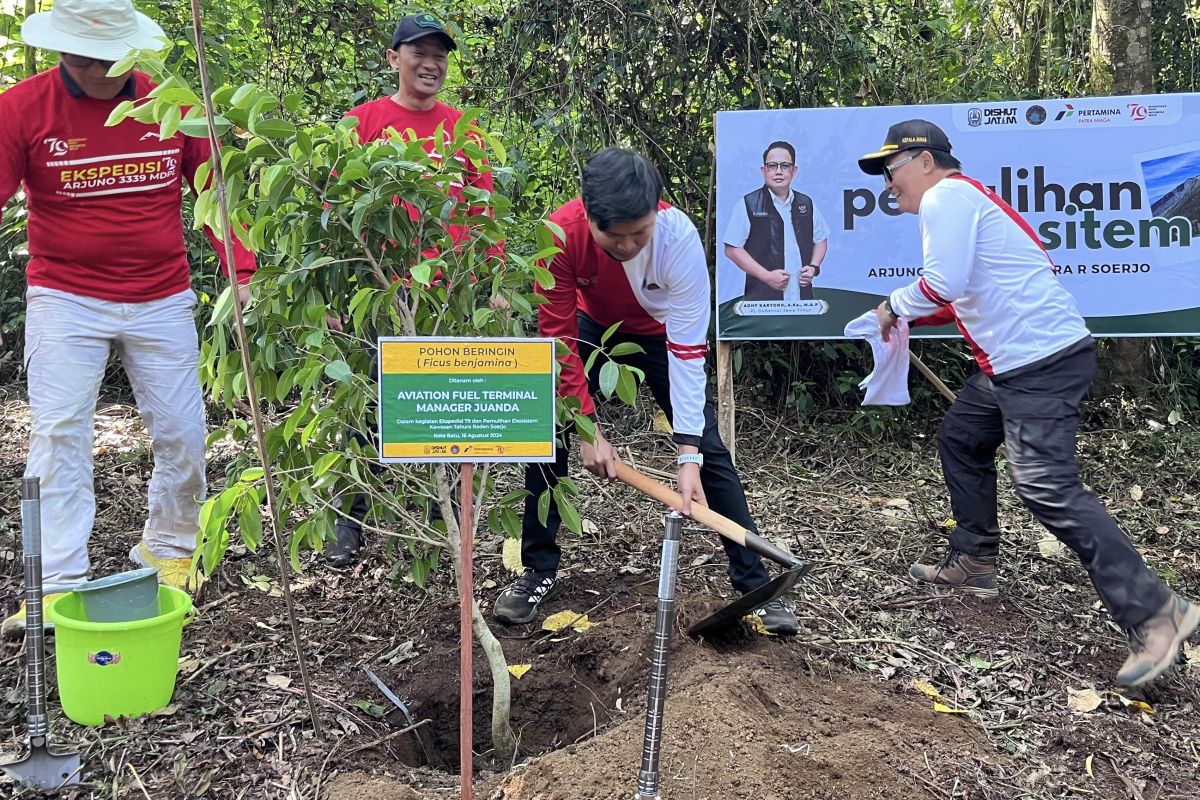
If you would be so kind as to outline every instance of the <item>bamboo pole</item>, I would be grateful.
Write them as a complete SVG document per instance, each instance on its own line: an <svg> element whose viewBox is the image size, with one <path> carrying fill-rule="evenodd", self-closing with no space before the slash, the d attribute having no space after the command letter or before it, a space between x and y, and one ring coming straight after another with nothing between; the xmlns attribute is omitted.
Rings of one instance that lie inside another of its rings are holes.
<svg viewBox="0 0 1200 800"><path fill-rule="evenodd" d="M199 0L190 0L199 74L213 162L212 178L217 192L226 262L231 285L231 297L242 366L258 451L264 474L269 519L275 544L282 593L286 608L297 662L314 732L320 741L325 738L311 685L292 594L288 549L283 538L277 497L275 491L272 466L267 454L264 429L250 361L248 338L245 327L240 288L233 250L233 235L226 185L223 172L220 141L215 128L215 114L208 74L204 36Z"/></svg>

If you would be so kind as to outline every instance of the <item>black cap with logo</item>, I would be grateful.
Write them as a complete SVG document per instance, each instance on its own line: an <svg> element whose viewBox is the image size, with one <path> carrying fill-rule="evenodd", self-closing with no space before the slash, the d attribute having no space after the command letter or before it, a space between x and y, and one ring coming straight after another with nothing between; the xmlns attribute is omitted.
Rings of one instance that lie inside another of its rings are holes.
<svg viewBox="0 0 1200 800"><path fill-rule="evenodd" d="M951 152L951 147L948 137L939 127L925 120L915 119L894 124L890 127L884 142L879 151L862 156L858 161L861 171L871 175L881 175L886 158L898 152L914 149Z"/></svg>
<svg viewBox="0 0 1200 800"><path fill-rule="evenodd" d="M438 19L428 12L405 16L399 21L392 38L391 49L396 50L401 44L410 43L431 35L440 37L449 50L457 50L457 44L453 38Z"/></svg>

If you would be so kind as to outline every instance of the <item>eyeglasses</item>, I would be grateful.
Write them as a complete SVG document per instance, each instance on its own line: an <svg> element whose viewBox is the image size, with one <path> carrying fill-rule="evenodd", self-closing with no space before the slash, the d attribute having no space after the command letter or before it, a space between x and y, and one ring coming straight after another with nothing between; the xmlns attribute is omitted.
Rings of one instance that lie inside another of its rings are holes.
<svg viewBox="0 0 1200 800"><path fill-rule="evenodd" d="M105 60L65 53L60 53L60 60L67 65L77 69L86 69L94 64L98 64L107 69L111 68L115 62L114 60Z"/></svg>
<svg viewBox="0 0 1200 800"><path fill-rule="evenodd" d="M882 173L887 182L893 182L895 170L904 165L920 157L923 151L921 151L905 159L895 162L890 165L884 165L882 169Z"/></svg>
<svg viewBox="0 0 1200 800"><path fill-rule="evenodd" d="M784 172L789 171L795 167L795 164L790 162L766 162L763 166L766 171L771 172Z"/></svg>

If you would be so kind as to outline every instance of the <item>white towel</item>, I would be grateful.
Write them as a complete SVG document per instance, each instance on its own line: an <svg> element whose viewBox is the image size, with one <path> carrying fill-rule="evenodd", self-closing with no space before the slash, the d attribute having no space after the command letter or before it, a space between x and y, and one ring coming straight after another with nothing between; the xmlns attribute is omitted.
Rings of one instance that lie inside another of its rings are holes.
<svg viewBox="0 0 1200 800"><path fill-rule="evenodd" d="M910 401L908 386L909 354L909 328L905 319L900 319L891 333L887 342L883 341L875 311L870 311L846 324L844 333L847 337L865 339L870 343L874 365L872 372L859 384L859 388L866 389L862 405L885 405L894 406L907 405Z"/></svg>

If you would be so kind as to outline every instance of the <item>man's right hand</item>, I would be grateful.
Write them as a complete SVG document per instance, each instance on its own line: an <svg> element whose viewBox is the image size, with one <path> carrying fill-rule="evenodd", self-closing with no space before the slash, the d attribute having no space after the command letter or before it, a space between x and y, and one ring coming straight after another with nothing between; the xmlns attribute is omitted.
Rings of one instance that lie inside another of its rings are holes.
<svg viewBox="0 0 1200 800"><path fill-rule="evenodd" d="M597 425L595 433L595 442L590 444L580 438L580 455L582 464L588 471L601 478L613 481L618 476L616 467L618 459L615 451L603 436Z"/></svg>
<svg viewBox="0 0 1200 800"><path fill-rule="evenodd" d="M787 270L780 270L768 271L766 277L761 280L775 291L784 291L790 280L790 276Z"/></svg>

